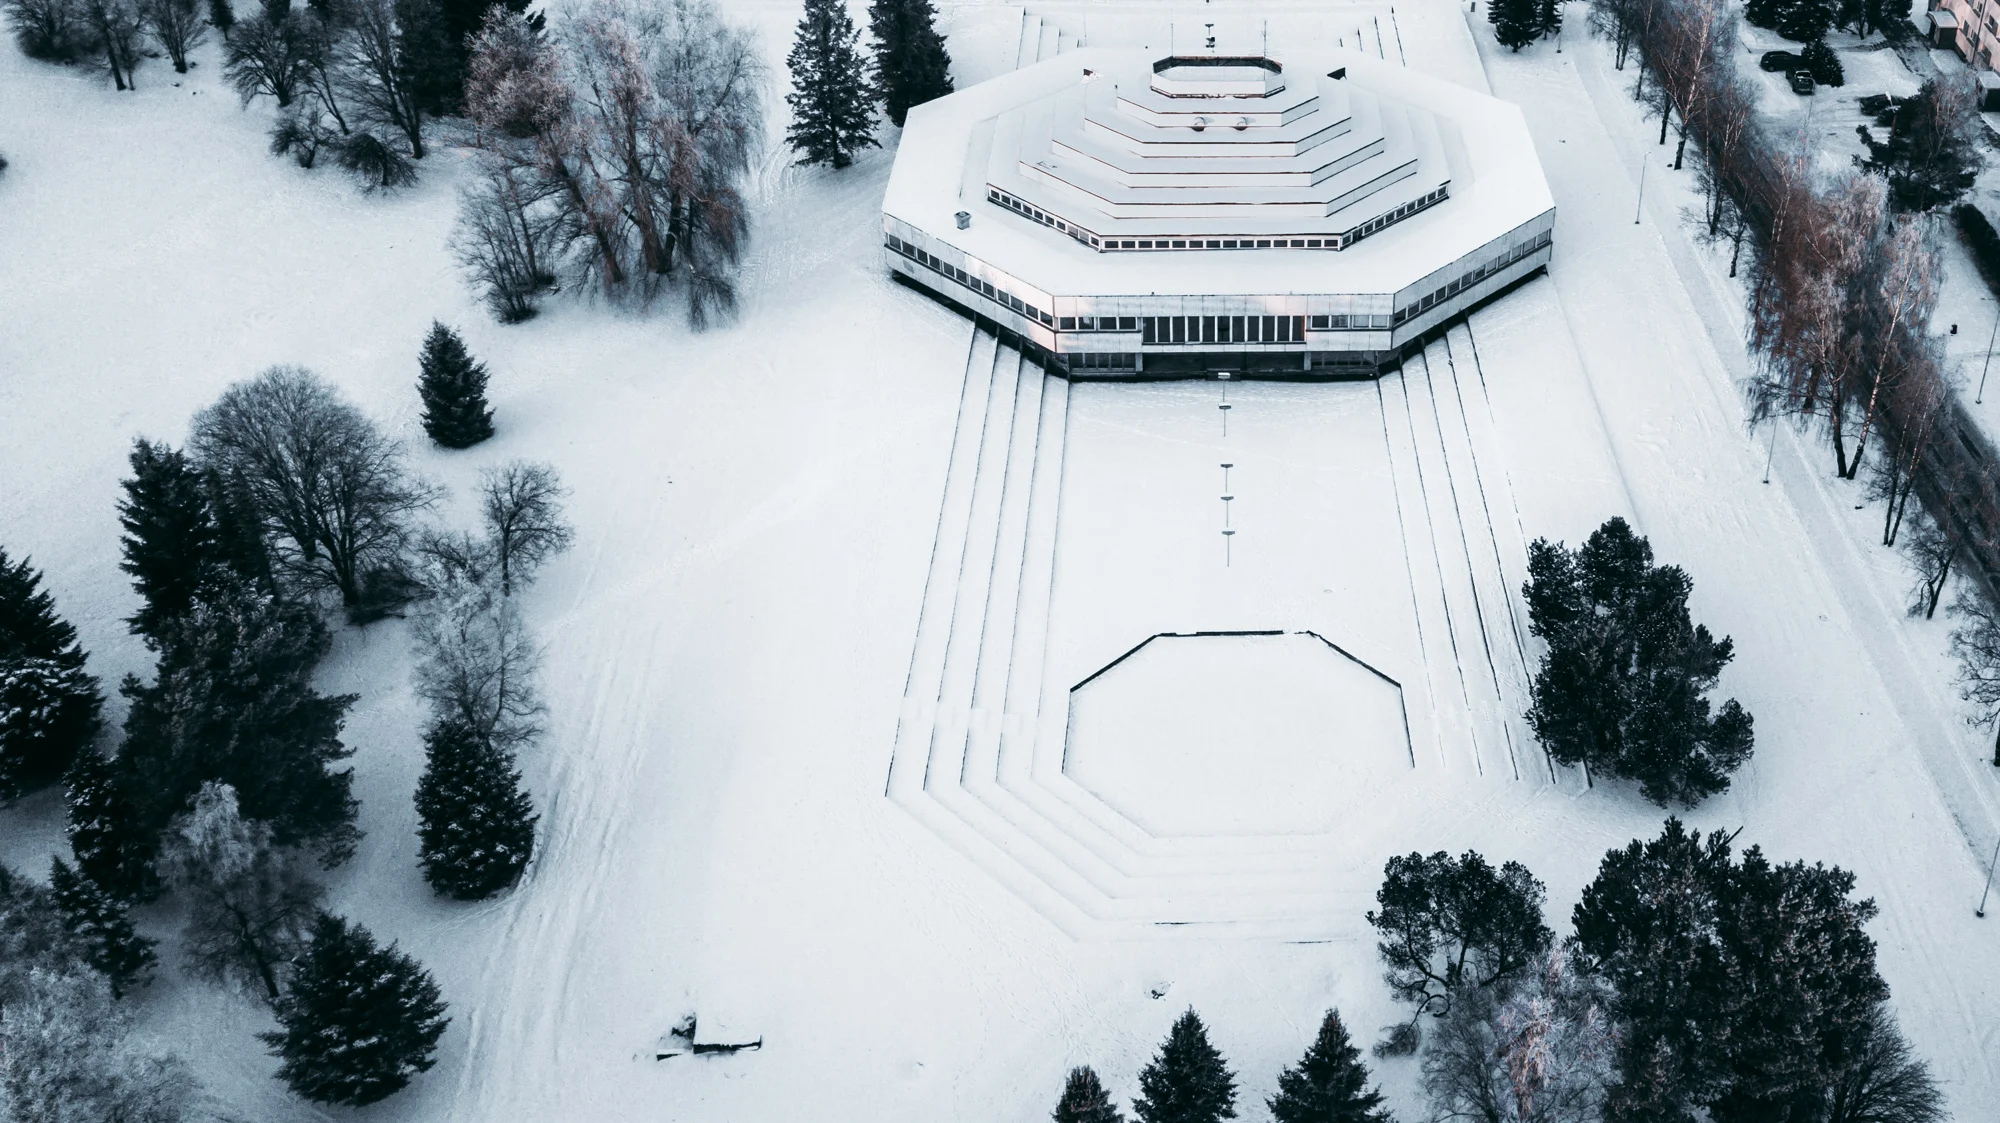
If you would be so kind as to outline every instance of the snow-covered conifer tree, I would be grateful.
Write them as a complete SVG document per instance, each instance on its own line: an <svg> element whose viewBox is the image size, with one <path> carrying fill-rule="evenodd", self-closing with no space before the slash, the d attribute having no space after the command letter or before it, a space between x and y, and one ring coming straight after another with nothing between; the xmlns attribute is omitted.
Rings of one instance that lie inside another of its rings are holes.
<svg viewBox="0 0 2000 1123"><path fill-rule="evenodd" d="M1111 1100L1094 1070L1088 1066L1072 1068L1067 1076L1063 1093L1052 1115L1054 1123L1123 1123L1123 1117Z"/></svg>
<svg viewBox="0 0 2000 1123"><path fill-rule="evenodd" d="M449 1021L437 987L427 970L392 945L383 949L365 928L323 913L313 926L310 942L291 964L289 986L275 1009L283 1031L261 1035L281 1062L279 1075L296 1094L316 1102L365 1105L387 1097L433 1066L435 1048Z"/></svg>
<svg viewBox="0 0 2000 1123"><path fill-rule="evenodd" d="M109 980L114 996L120 996L147 982L157 960L152 941L137 934L130 921L128 905L57 858L52 858L51 889L64 926L69 931L86 960Z"/></svg>
<svg viewBox="0 0 2000 1123"><path fill-rule="evenodd" d="M1176 1021L1157 1055L1140 1073L1141 1094L1132 1105L1139 1123L1217 1123L1221 1120L1235 1118L1236 1081L1220 1053L1209 1042L1204 1024L1191 1007Z"/></svg>
<svg viewBox="0 0 2000 1123"><path fill-rule="evenodd" d="M441 894L463 900L483 899L514 884L532 856L536 816L509 754L459 721L441 721L426 734L426 768L419 781L415 798L419 816L420 856L426 880Z"/></svg>
<svg viewBox="0 0 2000 1123"><path fill-rule="evenodd" d="M493 436L492 413L485 396L488 376L485 366L471 356L457 332L435 320L424 342L419 358L420 374L418 389L424 407L423 426L432 439L446 448L464 449Z"/></svg>
<svg viewBox="0 0 2000 1123"><path fill-rule="evenodd" d="M843 0L805 0L805 11L797 27L797 37L787 60L793 79L793 90L786 98L795 115L786 139L799 154L799 164L826 163L837 169L850 165L857 150L878 145L874 137L869 84L857 43L859 38Z"/></svg>
<svg viewBox="0 0 2000 1123"><path fill-rule="evenodd" d="M1279 1073L1279 1092L1267 1101L1275 1123L1392 1123L1388 1112L1381 1107L1384 1098L1379 1090L1366 1087L1369 1073L1336 1010L1326 1012L1315 1039L1298 1064Z"/></svg>
<svg viewBox="0 0 2000 1123"><path fill-rule="evenodd" d="M931 0L872 0L870 7L871 34L874 40L875 85L891 121L900 128L905 122L909 108L952 92L951 63L943 37L935 30L936 10Z"/></svg>
<svg viewBox="0 0 2000 1123"><path fill-rule="evenodd" d="M94 883L123 900L142 900L152 895L158 887L150 860L156 844L140 824L135 808L122 792L119 774L112 761L93 750L78 753L65 777L68 838L80 872Z"/></svg>

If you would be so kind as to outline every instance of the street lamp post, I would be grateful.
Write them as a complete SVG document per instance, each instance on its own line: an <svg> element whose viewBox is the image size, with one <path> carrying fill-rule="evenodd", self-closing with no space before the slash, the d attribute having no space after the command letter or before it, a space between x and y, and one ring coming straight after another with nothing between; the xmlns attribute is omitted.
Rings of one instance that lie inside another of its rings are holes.
<svg viewBox="0 0 2000 1123"><path fill-rule="evenodd" d="M1638 194L1638 201L1635 207L1634 225L1640 224L1640 216L1643 206L1643 198L1646 175L1649 167L1649 162L1642 162L1642 172Z"/></svg>
<svg viewBox="0 0 2000 1123"><path fill-rule="evenodd" d="M1979 906L1976 910L1975 917L1984 918L1987 901L1994 875L1994 868L1996 864L2000 864L2000 840L1997 839L1993 858L1989 862L1989 869Z"/></svg>
<svg viewBox="0 0 2000 1123"><path fill-rule="evenodd" d="M1989 336L1989 344L1982 366L1982 373L1975 399L1975 404L1983 403L1983 391L1990 365L1996 339L2000 339L2000 306L1996 306L1996 314L1994 327Z"/></svg>

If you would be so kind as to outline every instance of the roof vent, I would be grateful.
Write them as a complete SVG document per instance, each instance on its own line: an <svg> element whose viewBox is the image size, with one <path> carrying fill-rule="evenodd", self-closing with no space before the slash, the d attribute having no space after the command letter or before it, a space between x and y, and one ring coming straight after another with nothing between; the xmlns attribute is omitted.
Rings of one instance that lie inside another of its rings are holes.
<svg viewBox="0 0 2000 1123"><path fill-rule="evenodd" d="M968 211L961 210L955 213L955 220L957 229L963 230L969 228L971 216Z"/></svg>

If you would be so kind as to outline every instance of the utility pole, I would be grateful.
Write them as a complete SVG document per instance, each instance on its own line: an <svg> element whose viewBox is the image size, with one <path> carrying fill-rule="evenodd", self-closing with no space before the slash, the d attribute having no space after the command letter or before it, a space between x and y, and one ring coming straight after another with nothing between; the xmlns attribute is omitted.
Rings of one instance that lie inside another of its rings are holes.
<svg viewBox="0 0 2000 1123"><path fill-rule="evenodd" d="M1767 450L1767 462L1762 482L1768 484L1770 480L1773 459L1774 455L1777 421L1774 417L1770 423L1771 427L1770 440Z"/></svg>

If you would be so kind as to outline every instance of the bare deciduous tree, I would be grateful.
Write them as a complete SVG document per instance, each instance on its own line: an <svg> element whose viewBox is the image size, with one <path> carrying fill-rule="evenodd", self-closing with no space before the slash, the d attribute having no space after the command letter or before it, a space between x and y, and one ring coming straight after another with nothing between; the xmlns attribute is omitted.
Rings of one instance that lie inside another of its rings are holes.
<svg viewBox="0 0 2000 1123"><path fill-rule="evenodd" d="M1921 614L1927 619L1934 617L1946 586L1965 545L1963 534L1953 521L1936 519L1920 506L1915 513L1910 532L1905 540L1905 554L1916 576L1908 612L1913 616Z"/></svg>
<svg viewBox="0 0 2000 1123"><path fill-rule="evenodd" d="M280 108L288 107L299 89L305 72L306 54L311 48L290 16L276 23L260 11L238 21L226 40L224 74L246 104L260 93L272 96Z"/></svg>
<svg viewBox="0 0 2000 1123"><path fill-rule="evenodd" d="M131 1033L131 1017L117 1003L104 977L94 972L62 973L39 967L27 971L21 994L11 996L0 1014L0 1118L23 1121L99 1120L120 1123L172 1123L214 1118L197 1107L200 1087L179 1057L145 1050Z"/></svg>
<svg viewBox="0 0 2000 1123"><path fill-rule="evenodd" d="M74 0L0 0L0 12L4 12L20 47L31 58L60 62L73 61L88 48L87 35Z"/></svg>
<svg viewBox="0 0 2000 1123"><path fill-rule="evenodd" d="M401 445L390 440L327 383L304 368L280 366L235 385L194 419L190 447L201 462L245 490L271 535L280 567L305 586L336 589L351 612L364 609L364 588L373 571L398 569L407 545L409 517L433 503L435 490L406 471Z"/></svg>
<svg viewBox="0 0 2000 1123"><path fill-rule="evenodd" d="M682 285L691 319L698 325L735 305L734 271L747 228L746 205L737 186L761 137L759 98L763 74L749 37L724 23L709 0L595 0L565 12L547 37L539 36L518 16L494 11L474 43L466 109L478 127L476 141L495 161L535 182L533 206L549 209L553 245L568 267L613 297L630 291L645 299L670 282Z"/></svg>
<svg viewBox="0 0 2000 1123"><path fill-rule="evenodd" d="M262 989L268 1001L279 999L282 967L304 946L322 889L305 874L302 856L272 843L268 825L241 817L233 787L209 781L201 788L190 811L176 819L163 844L162 863L170 881L189 901L184 944L189 964L197 973L219 980L232 978Z"/></svg>
<svg viewBox="0 0 2000 1123"><path fill-rule="evenodd" d="M403 137L412 159L424 158L423 115L410 80L409 65L403 54L403 42L395 0L349 0L344 9L345 32L338 41L346 96L356 107L362 124Z"/></svg>
<svg viewBox="0 0 2000 1123"><path fill-rule="evenodd" d="M1994 765L2000 766L2000 613L1976 591L1967 587L1954 601L1950 610L1961 621L1951 634L1951 649L1958 662L1958 685L1963 699L1974 704L1978 711L1969 721L1977 728L1995 729Z"/></svg>
<svg viewBox="0 0 2000 1123"><path fill-rule="evenodd" d="M113 79L115 88L121 91L136 89L134 73L142 57L140 47L144 22L136 0L81 0L79 8L82 21L96 47L95 64Z"/></svg>
<svg viewBox="0 0 2000 1123"><path fill-rule="evenodd" d="M492 558L497 566L502 596L510 596L517 582L525 584L542 562L570 547L574 534L563 518L563 501L569 494L550 465L517 460L481 474L482 511Z"/></svg>
<svg viewBox="0 0 2000 1123"><path fill-rule="evenodd" d="M441 720L459 721L496 745L510 750L534 740L541 732L540 721L546 711L534 684L541 653L526 631L512 601L484 585L459 584L448 587L418 618L416 634L420 655L416 671L416 690Z"/></svg>
<svg viewBox="0 0 2000 1123"><path fill-rule="evenodd" d="M502 323L520 323L536 314L536 297L555 283L550 268L555 258L551 237L555 213L548 205L556 190L548 181L531 178L519 169L483 156L483 174L461 191L458 224L450 242L462 268L484 291L488 307Z"/></svg>
<svg viewBox="0 0 2000 1123"><path fill-rule="evenodd" d="M186 73L188 69L188 52L206 40L208 25L197 0L141 0L140 8L145 24L167 55L177 73Z"/></svg>
<svg viewBox="0 0 2000 1123"><path fill-rule="evenodd" d="M1508 994L1478 991L1463 996L1433 1030L1423 1061L1423 1085L1431 1103L1433 1121L1470 1120L1480 1123L1596 1123L1607 1091L1616 1076L1616 1049L1609 988L1601 979L1575 971L1559 944Z"/></svg>

